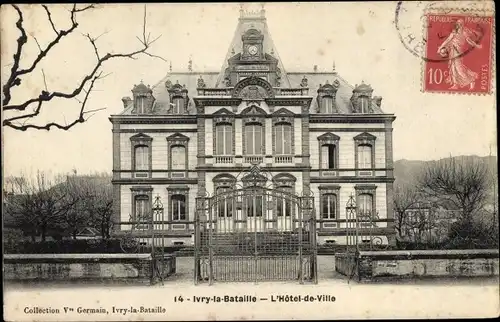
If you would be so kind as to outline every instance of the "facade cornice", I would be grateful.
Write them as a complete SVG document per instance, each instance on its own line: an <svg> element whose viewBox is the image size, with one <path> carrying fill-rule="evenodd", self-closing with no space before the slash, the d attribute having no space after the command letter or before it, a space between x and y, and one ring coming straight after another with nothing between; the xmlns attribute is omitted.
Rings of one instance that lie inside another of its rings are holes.
<svg viewBox="0 0 500 322"><path fill-rule="evenodd" d="M163 184L197 184L198 180L197 178L172 179L168 178L122 178L120 179L113 179L111 184L134 185L142 185Z"/></svg>
<svg viewBox="0 0 500 322"><path fill-rule="evenodd" d="M111 123L126 124L195 124L198 122L196 120L197 116L195 115L146 115L142 116L132 115L114 115L109 118Z"/></svg>
<svg viewBox="0 0 500 322"><path fill-rule="evenodd" d="M310 183L326 183L330 184L335 183L392 183L395 179L392 177L359 177L349 176L327 177L319 177L311 176Z"/></svg>
<svg viewBox="0 0 500 322"><path fill-rule="evenodd" d="M310 123L384 123L388 122L392 123L396 118L393 114L364 114L360 115L356 114L342 114L334 115L314 114L310 114Z"/></svg>

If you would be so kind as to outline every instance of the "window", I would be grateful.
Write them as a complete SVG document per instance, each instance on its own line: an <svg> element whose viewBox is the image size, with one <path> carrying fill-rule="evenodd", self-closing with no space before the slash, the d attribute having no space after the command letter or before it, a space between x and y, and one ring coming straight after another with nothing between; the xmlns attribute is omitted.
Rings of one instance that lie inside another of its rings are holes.
<svg viewBox="0 0 500 322"><path fill-rule="evenodd" d="M369 99L366 97L360 97L360 108L361 108L360 112L363 113L368 113L369 111Z"/></svg>
<svg viewBox="0 0 500 322"><path fill-rule="evenodd" d="M176 194L171 196L172 218L172 220L177 221L182 220L186 220L186 197L187 196L183 195Z"/></svg>
<svg viewBox="0 0 500 322"><path fill-rule="evenodd" d="M333 98L328 96L324 96L321 101L322 103L321 112L327 114L332 114L333 112Z"/></svg>
<svg viewBox="0 0 500 322"><path fill-rule="evenodd" d="M321 146L321 161L322 159L321 169L332 169L336 168L335 159L336 150L336 146L333 144L325 144Z"/></svg>
<svg viewBox="0 0 500 322"><path fill-rule="evenodd" d="M138 145L134 147L135 161L135 170L148 170L149 168L149 147L145 145Z"/></svg>
<svg viewBox="0 0 500 322"><path fill-rule="evenodd" d="M371 215L372 210L373 206L373 197L371 194L363 193L358 196L358 208L361 213L365 215Z"/></svg>
<svg viewBox="0 0 500 322"><path fill-rule="evenodd" d="M218 199L218 205L217 209L218 217L223 218L225 218L232 217L233 211L233 200L232 198L228 198L226 197L228 196L224 195ZM228 192L232 190L231 188L227 187L220 187L216 189L216 194L223 194Z"/></svg>
<svg viewBox="0 0 500 322"><path fill-rule="evenodd" d="M363 169L368 169L372 168L372 145L362 144L357 146L357 150L358 164L358 168Z"/></svg>
<svg viewBox="0 0 500 322"><path fill-rule="evenodd" d="M290 217L292 213L292 204L291 197L286 194L287 193L290 194L292 193L292 188L290 187L281 187L277 189L286 193L280 196L279 193L277 197L276 196L277 202L276 209L278 218L279 217L286 216L286 217Z"/></svg>
<svg viewBox="0 0 500 322"><path fill-rule="evenodd" d="M186 148L183 146L177 145L171 147L171 155L172 161L171 160L172 170L184 170L187 168L186 163Z"/></svg>
<svg viewBox="0 0 500 322"><path fill-rule="evenodd" d="M136 100L136 110L138 114L142 114L146 113L145 106L145 101L144 97L140 97L139 95Z"/></svg>
<svg viewBox="0 0 500 322"><path fill-rule="evenodd" d="M228 124L222 124L216 126L216 155L232 155L233 140L232 125Z"/></svg>
<svg viewBox="0 0 500 322"><path fill-rule="evenodd" d="M146 195L137 195L134 200L135 202L135 221L139 222L138 225L147 225L150 218L149 199L150 198Z"/></svg>
<svg viewBox="0 0 500 322"><path fill-rule="evenodd" d="M173 99L172 113L175 114L183 114L184 112L184 99L179 97L177 97Z"/></svg>
<svg viewBox="0 0 500 322"><path fill-rule="evenodd" d="M321 217L324 219L335 219L336 217L337 203L337 196L334 194L329 193L327 194L322 194Z"/></svg>
<svg viewBox="0 0 500 322"><path fill-rule="evenodd" d="M246 203L247 217L253 217L254 215L257 217L262 217L263 213L263 208L264 204L262 195L256 195L254 196L247 196L246 199Z"/></svg>
<svg viewBox="0 0 500 322"><path fill-rule="evenodd" d="M246 138L245 142L246 148L246 154L253 155L262 155L262 142L263 138L262 127L260 124L249 124L251 125L246 125L245 129L246 133L245 132Z"/></svg>
<svg viewBox="0 0 500 322"><path fill-rule="evenodd" d="M292 129L290 124L279 124L274 126L275 132L275 154L287 155L292 154Z"/></svg>

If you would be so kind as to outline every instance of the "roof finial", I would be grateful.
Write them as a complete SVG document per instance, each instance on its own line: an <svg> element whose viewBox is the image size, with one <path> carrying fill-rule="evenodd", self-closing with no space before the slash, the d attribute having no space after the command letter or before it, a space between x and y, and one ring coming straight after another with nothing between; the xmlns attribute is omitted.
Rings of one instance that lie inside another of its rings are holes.
<svg viewBox="0 0 500 322"><path fill-rule="evenodd" d="M188 71L192 71L192 62L193 64L192 59L190 55L190 58L188 62Z"/></svg>
<svg viewBox="0 0 500 322"><path fill-rule="evenodd" d="M333 67L332 65L333 69L333 72L337 71L336 70L335 61L333 61Z"/></svg>
<svg viewBox="0 0 500 322"><path fill-rule="evenodd" d="M317 72L318 70L318 66L316 65L315 64L313 68L314 72Z"/></svg>
<svg viewBox="0 0 500 322"><path fill-rule="evenodd" d="M172 63L170 60L170 64L169 69L171 73L172 71Z"/></svg>
<svg viewBox="0 0 500 322"><path fill-rule="evenodd" d="M262 18L266 17L265 16L265 11L264 6L265 8L265 3L261 3L261 8L260 13Z"/></svg>
<svg viewBox="0 0 500 322"><path fill-rule="evenodd" d="M240 3L240 11L239 9L240 13L240 17L244 17L244 14L243 3Z"/></svg>

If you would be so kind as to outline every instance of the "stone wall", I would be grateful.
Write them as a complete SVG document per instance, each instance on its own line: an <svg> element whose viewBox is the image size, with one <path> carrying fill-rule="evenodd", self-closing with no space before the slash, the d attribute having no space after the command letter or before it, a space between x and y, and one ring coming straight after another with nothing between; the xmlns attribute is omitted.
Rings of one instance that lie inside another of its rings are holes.
<svg viewBox="0 0 500 322"><path fill-rule="evenodd" d="M429 277L474 277L499 276L499 250L423 250L421 251L362 251L357 253L343 254L335 254L335 270L342 275L355 277L359 280L372 280L389 277L394 278Z"/></svg>
<svg viewBox="0 0 500 322"><path fill-rule="evenodd" d="M152 277L153 263L157 265L163 264L162 268L164 277L174 274L176 269L176 260L175 256L166 254L163 261L156 258L154 262L150 254L6 254L4 257L4 279L14 281L44 280L48 281L55 280L135 280L153 281Z"/></svg>

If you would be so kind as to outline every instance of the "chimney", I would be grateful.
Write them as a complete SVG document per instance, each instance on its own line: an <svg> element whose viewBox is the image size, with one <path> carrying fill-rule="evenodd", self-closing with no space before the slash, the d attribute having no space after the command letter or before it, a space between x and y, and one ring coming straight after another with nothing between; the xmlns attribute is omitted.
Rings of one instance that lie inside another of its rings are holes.
<svg viewBox="0 0 500 322"><path fill-rule="evenodd" d="M122 100L124 109L125 108L127 108L127 107L130 103L133 100L129 97L123 97Z"/></svg>

